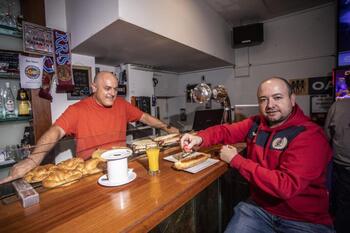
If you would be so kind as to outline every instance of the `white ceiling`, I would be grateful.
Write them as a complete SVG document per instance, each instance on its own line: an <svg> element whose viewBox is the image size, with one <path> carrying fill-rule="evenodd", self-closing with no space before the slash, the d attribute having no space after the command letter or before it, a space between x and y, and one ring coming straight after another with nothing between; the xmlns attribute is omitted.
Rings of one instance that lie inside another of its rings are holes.
<svg viewBox="0 0 350 233"><path fill-rule="evenodd" d="M97 64L116 66L122 63L139 64L148 66L156 69L176 72L180 73L184 72L214 68L233 65L210 54L207 54L178 42L174 41L121 20L118 20L85 41L76 47L72 49L72 52L85 55L94 56ZM224 18L229 25L236 26L244 24L260 22L268 19L298 11L335 1L336 0L205 0L211 8L215 10L220 16Z"/></svg>
<svg viewBox="0 0 350 233"><path fill-rule="evenodd" d="M330 2L335 2L335 0L205 0L211 8L215 10L227 23L233 26L237 26L243 24L254 23L280 16L294 12L306 9L320 5Z"/></svg>

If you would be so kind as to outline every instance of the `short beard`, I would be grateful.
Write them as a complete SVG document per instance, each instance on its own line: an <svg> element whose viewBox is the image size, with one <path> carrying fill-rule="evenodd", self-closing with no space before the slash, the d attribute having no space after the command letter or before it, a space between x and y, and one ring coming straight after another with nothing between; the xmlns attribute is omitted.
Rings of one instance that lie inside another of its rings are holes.
<svg viewBox="0 0 350 233"><path fill-rule="evenodd" d="M292 114L293 110L292 108L292 110L287 116L283 117L283 116L280 118L276 120L269 120L266 116L266 120L269 127L276 125L288 119L291 114Z"/></svg>
<svg viewBox="0 0 350 233"><path fill-rule="evenodd" d="M280 123L284 121L288 118L289 114L287 117L281 117L280 119L274 120L269 120L268 118L266 119L268 124L269 127L270 125L270 127Z"/></svg>

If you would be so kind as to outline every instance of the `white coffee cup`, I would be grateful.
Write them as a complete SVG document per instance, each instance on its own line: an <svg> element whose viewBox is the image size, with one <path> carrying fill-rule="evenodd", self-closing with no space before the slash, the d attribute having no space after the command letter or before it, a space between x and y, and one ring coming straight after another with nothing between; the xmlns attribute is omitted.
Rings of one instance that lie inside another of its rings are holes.
<svg viewBox="0 0 350 233"><path fill-rule="evenodd" d="M115 149L109 150L103 153L102 153L101 157L107 160L107 177L109 182L114 183L122 183L128 181L130 169L128 169L128 163L127 156L128 158L132 154L132 150L128 148L122 148L118 149Z"/></svg>
<svg viewBox="0 0 350 233"><path fill-rule="evenodd" d="M107 162L107 176L109 181L114 183L123 182L128 180L128 167L127 158L123 158L125 159L113 160L111 160Z"/></svg>

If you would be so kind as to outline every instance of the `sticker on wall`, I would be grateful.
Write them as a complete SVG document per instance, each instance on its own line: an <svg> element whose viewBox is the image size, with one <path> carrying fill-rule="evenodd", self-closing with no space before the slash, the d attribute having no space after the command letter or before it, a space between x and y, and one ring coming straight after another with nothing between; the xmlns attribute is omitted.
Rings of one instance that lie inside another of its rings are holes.
<svg viewBox="0 0 350 233"><path fill-rule="evenodd" d="M294 94L295 93L297 95L308 95L308 79L289 79L288 81L290 84L292 88Z"/></svg>
<svg viewBox="0 0 350 233"><path fill-rule="evenodd" d="M27 56L19 55L19 59L20 77L21 87L24 88L33 89L40 88L42 83L43 65L43 57L31 57Z"/></svg>

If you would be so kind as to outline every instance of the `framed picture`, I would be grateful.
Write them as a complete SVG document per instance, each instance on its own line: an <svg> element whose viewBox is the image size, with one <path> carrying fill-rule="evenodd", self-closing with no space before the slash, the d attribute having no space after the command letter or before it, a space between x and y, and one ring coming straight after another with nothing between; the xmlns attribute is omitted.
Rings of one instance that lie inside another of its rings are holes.
<svg viewBox="0 0 350 233"><path fill-rule="evenodd" d="M52 29L38 25L26 22L23 22L23 44L24 52L33 53L42 55L53 56L54 48L53 49L52 33Z"/></svg>
<svg viewBox="0 0 350 233"><path fill-rule="evenodd" d="M329 109L333 102L333 100L332 96L328 95L319 95L317 96L310 96L310 113L327 113Z"/></svg>
<svg viewBox="0 0 350 233"><path fill-rule="evenodd" d="M311 120L323 127L327 116L327 113L329 109L333 102L333 97L328 95L319 95L317 96L310 96L310 116Z"/></svg>
<svg viewBox="0 0 350 233"><path fill-rule="evenodd" d="M91 91L90 89L90 85L92 81L91 72L91 67L83 66L74 66L73 64L73 73L74 87L72 92L67 93L67 99L70 100L77 100L82 99L90 95Z"/></svg>

